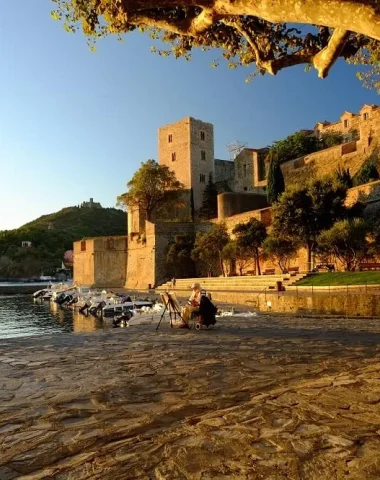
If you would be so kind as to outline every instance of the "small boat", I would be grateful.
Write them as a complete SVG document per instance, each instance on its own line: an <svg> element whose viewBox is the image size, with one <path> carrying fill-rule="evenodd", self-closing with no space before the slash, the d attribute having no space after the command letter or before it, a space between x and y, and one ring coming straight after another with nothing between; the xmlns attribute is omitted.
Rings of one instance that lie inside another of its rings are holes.
<svg viewBox="0 0 380 480"><path fill-rule="evenodd" d="M141 301L138 300L130 302L127 301L123 302L111 303L105 304L102 308L102 313L105 317L109 316L113 316L116 314L120 314L127 311L137 310L143 307L147 307L152 308L154 304L150 301Z"/></svg>
<svg viewBox="0 0 380 480"><path fill-rule="evenodd" d="M35 292L34 291L33 297L36 299L40 298L44 300L51 300L55 294L64 291L68 288L73 288L68 285L62 283L58 284L55 284L49 283L46 287Z"/></svg>
<svg viewBox="0 0 380 480"><path fill-rule="evenodd" d="M153 323L159 320L164 311L164 305L160 303L155 303L152 307L144 306L138 309L127 310L123 313L115 317L112 322L115 327L121 326L122 327L126 327L138 325L148 325ZM169 317L169 311L165 314ZM104 320L107 322L107 318Z"/></svg>

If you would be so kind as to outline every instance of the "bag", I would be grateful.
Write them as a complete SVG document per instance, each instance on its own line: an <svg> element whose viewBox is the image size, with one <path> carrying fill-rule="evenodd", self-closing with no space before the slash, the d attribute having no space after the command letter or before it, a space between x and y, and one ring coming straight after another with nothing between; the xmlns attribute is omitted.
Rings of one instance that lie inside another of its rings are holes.
<svg viewBox="0 0 380 480"><path fill-rule="evenodd" d="M200 302L199 313L201 317L201 321L200 323L207 326L210 325L215 325L216 321L216 320L215 316L217 312L217 308L211 301L207 296L203 295L202 294Z"/></svg>

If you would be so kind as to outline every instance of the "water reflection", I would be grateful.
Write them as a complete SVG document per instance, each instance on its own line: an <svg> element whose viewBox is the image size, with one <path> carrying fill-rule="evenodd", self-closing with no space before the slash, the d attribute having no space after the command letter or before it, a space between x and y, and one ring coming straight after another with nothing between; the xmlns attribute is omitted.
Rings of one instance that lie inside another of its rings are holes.
<svg viewBox="0 0 380 480"><path fill-rule="evenodd" d="M28 295L17 295L15 296L0 296L0 338L7 338L55 333L72 332L78 333L83 332L91 332L95 330L103 328L103 322L99 319L89 316L85 316L77 312L67 309L63 309L56 304L48 302L34 301L32 297Z"/></svg>

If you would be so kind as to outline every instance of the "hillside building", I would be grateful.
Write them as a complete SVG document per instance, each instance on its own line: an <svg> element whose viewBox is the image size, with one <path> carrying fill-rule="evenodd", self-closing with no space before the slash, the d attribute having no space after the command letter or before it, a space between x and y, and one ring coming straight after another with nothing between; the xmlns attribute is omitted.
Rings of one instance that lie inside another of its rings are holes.
<svg viewBox="0 0 380 480"><path fill-rule="evenodd" d="M88 202L85 201L81 203L80 208L102 208L101 204L98 202L94 202L93 198L90 198Z"/></svg>

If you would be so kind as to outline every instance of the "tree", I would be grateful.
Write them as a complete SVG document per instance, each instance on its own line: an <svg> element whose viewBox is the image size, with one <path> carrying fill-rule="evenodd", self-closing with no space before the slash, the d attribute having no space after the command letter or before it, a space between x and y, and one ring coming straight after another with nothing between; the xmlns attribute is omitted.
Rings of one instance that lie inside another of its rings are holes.
<svg viewBox="0 0 380 480"><path fill-rule="evenodd" d="M138 206L146 215L148 221L152 220L153 213L158 213L172 204L177 204L184 189L183 185L176 179L174 172L164 165L160 165L154 160L150 159L140 165L141 166L127 184L128 191L118 197L118 203L133 207Z"/></svg>
<svg viewBox="0 0 380 480"><path fill-rule="evenodd" d="M308 265L310 268L312 255L316 248L318 235L324 230L331 228L335 221L343 218L348 215L348 211L344 205L347 188L333 178L316 180L305 187L294 187L284 192L273 208L273 230L277 236L289 239L298 239L306 246L308 253Z"/></svg>
<svg viewBox="0 0 380 480"><path fill-rule="evenodd" d="M321 145L321 149L324 149L343 144L344 142L344 135L338 132L326 132L321 135L319 139Z"/></svg>
<svg viewBox="0 0 380 480"><path fill-rule="evenodd" d="M371 158L365 161L357 172L354 176L352 180L354 186L362 185L379 179L379 174L376 163L378 163Z"/></svg>
<svg viewBox="0 0 380 480"><path fill-rule="evenodd" d="M209 175L208 182L203 193L203 199L201 208L199 212L201 218L207 219L216 218L218 214L217 205L217 196L218 192L216 186L213 181L211 172Z"/></svg>
<svg viewBox="0 0 380 480"><path fill-rule="evenodd" d="M368 227L364 219L357 219L342 220L337 222L328 230L322 232L318 238L318 249L323 254L332 254L343 264L346 271L354 271L359 261L365 257L368 251L369 245L367 239Z"/></svg>
<svg viewBox="0 0 380 480"><path fill-rule="evenodd" d="M240 223L235 226L232 233L235 235L237 246L243 250L250 253L251 258L255 260L258 275L261 275L260 262L260 249L267 235L266 227L258 220L252 217L247 223Z"/></svg>
<svg viewBox="0 0 380 480"><path fill-rule="evenodd" d="M321 149L321 144L319 140L316 136L303 131L299 131L292 134L281 140L275 141L270 148L269 155L269 159L273 158L279 162L280 164L317 151Z"/></svg>
<svg viewBox="0 0 380 480"><path fill-rule="evenodd" d="M191 255L194 260L200 261L205 265L209 276L219 267L221 273L225 275L222 252L229 240L229 237L225 223L220 223L214 225L209 232L198 232L196 236L194 247Z"/></svg>
<svg viewBox="0 0 380 480"><path fill-rule="evenodd" d="M284 192L285 188L285 184L283 175L278 158L273 154L270 159L269 169L268 173L267 182L267 194L268 202L271 204L275 203L278 199L280 195Z"/></svg>
<svg viewBox="0 0 380 480"><path fill-rule="evenodd" d="M263 255L265 259L269 259L278 265L282 273L286 273L288 271L290 260L296 256L298 250L301 246L299 240L286 238L279 236L275 232L267 237L263 243Z"/></svg>
<svg viewBox="0 0 380 480"><path fill-rule="evenodd" d="M137 29L149 35L152 39L161 41L171 46L166 50L152 48L163 56L171 55L188 59L193 48L198 47L204 50L219 47L230 68L255 64L259 74L275 74L281 69L300 64L312 66L316 69L320 78L326 77L337 59L341 57L351 62L369 65L373 70L364 72L362 79L368 84L379 71L380 8L377 0L302 0L302 9L298 0L263 0L256 2L252 0L196 0L121 0L117 1L101 0L53 0L57 8L52 14L53 18L63 20L65 29L71 33L81 28L86 35L93 39L110 34L122 35ZM295 23L309 27L294 28Z"/></svg>
<svg viewBox="0 0 380 480"><path fill-rule="evenodd" d="M169 246L166 258L166 261L170 270L170 275L179 278L183 278L194 277L196 273L194 262L191 257L191 253L194 247L194 243L195 239L194 236L184 235L178 235Z"/></svg>
<svg viewBox="0 0 380 480"><path fill-rule="evenodd" d="M235 263L240 275L244 275L243 274L244 269L248 267L248 265L252 262L252 258L249 251L238 246L236 240L229 240L229 241L224 248L222 252L223 259L231 262Z"/></svg>

